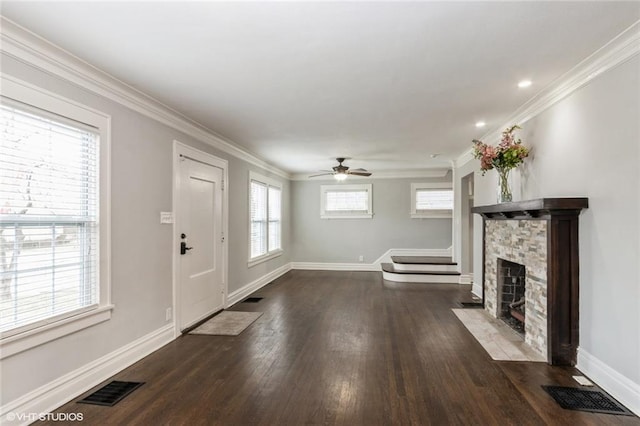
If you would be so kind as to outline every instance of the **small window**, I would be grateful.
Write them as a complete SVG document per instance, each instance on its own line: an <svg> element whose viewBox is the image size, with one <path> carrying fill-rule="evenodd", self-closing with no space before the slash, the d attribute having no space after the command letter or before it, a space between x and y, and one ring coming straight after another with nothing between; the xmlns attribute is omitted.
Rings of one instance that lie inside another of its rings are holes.
<svg viewBox="0 0 640 426"><path fill-rule="evenodd" d="M282 240L281 208L282 202L281 197L282 191L280 183L266 177L250 172L249 193L250 216L249 231L249 266L253 265L277 256L282 252Z"/></svg>
<svg viewBox="0 0 640 426"><path fill-rule="evenodd" d="M411 185L411 218L448 218L452 217L453 205L453 191L450 184L424 183L415 183Z"/></svg>
<svg viewBox="0 0 640 426"><path fill-rule="evenodd" d="M325 219L336 218L372 218L372 184L362 184L360 185L321 185L321 218Z"/></svg>

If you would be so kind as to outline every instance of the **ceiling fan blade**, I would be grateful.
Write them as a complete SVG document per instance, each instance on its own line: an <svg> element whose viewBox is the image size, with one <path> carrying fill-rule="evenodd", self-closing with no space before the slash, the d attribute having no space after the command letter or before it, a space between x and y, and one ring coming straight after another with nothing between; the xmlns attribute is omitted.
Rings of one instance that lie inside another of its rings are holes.
<svg viewBox="0 0 640 426"><path fill-rule="evenodd" d="M353 169L352 171L368 172L367 170L362 168L357 168L359 169Z"/></svg>
<svg viewBox="0 0 640 426"><path fill-rule="evenodd" d="M365 171L359 172L361 171L349 171L346 173L350 175L365 176L371 176L372 174L371 172Z"/></svg>
<svg viewBox="0 0 640 426"><path fill-rule="evenodd" d="M315 175L310 175L309 178L317 177L322 176L333 175L336 173L332 172L326 172L328 173L324 173Z"/></svg>

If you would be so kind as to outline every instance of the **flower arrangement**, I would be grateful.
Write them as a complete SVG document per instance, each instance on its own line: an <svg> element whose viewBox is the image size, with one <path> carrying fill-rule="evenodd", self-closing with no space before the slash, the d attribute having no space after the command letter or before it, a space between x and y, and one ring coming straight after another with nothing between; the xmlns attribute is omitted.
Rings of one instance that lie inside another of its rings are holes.
<svg viewBox="0 0 640 426"><path fill-rule="evenodd" d="M474 140L474 157L480 159L483 175L489 170L493 169L502 170L510 170L522 163L529 153L529 149L522 145L521 139L516 139L513 133L517 129L521 128L517 125L513 125L503 131L501 141L497 147L486 144L478 140Z"/></svg>
<svg viewBox="0 0 640 426"><path fill-rule="evenodd" d="M513 125L503 131L501 140L497 147L486 144L478 140L473 140L474 146L474 157L480 160L480 166L483 175L489 170L494 169L498 172L499 178L500 190L498 200L500 202L511 201L512 197L508 184L508 175L510 170L520 165L529 154L529 149L522 145L522 141L514 136L515 130L521 128L517 125Z"/></svg>

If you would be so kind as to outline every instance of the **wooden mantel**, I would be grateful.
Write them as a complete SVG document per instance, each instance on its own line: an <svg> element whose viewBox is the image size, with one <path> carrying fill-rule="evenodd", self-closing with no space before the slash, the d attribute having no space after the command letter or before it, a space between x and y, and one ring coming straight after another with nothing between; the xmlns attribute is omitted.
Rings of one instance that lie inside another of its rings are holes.
<svg viewBox="0 0 640 426"><path fill-rule="evenodd" d="M578 218L581 210L588 207L588 198L543 198L531 200L474 207L472 211L484 217L483 240L487 220L547 220L547 328L548 362L553 365L575 365L579 340L579 269ZM483 241L483 266L486 248ZM483 286L487 284L483 272Z"/></svg>
<svg viewBox="0 0 640 426"><path fill-rule="evenodd" d="M505 203L483 206L473 207L472 212L477 213L488 219L546 219L551 216L560 215L578 215L582 209L588 208L588 198L543 198L531 200Z"/></svg>

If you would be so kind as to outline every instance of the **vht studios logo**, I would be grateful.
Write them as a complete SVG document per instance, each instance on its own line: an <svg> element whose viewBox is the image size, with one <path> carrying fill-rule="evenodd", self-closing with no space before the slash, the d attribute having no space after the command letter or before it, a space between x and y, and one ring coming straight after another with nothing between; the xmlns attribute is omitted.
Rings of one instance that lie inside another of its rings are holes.
<svg viewBox="0 0 640 426"><path fill-rule="evenodd" d="M6 419L11 422L17 420L21 422L30 421L28 422L41 421L46 421L59 422L67 421L65 422L83 421L83 413L19 413L11 412L6 415Z"/></svg>

